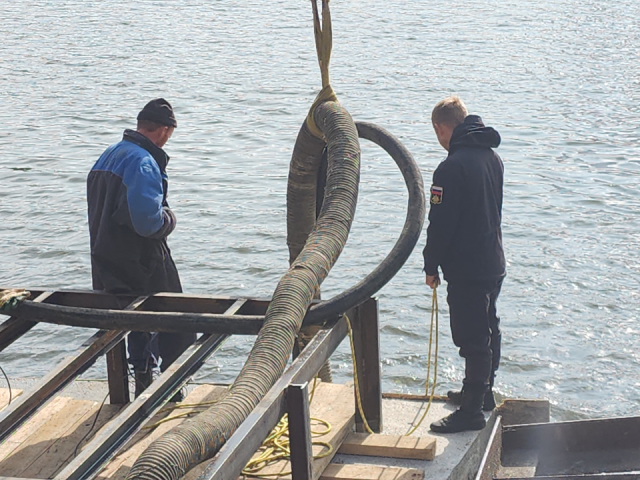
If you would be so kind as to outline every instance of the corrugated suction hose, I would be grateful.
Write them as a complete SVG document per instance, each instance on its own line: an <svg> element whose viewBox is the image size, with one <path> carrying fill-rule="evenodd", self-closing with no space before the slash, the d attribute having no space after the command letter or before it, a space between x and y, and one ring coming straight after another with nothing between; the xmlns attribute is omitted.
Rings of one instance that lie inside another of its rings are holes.
<svg viewBox="0 0 640 480"><path fill-rule="evenodd" d="M206 411L176 427L150 445L138 459L126 479L171 480L178 479L196 465L214 456L282 374L292 349L295 337L315 293L344 248L355 213L358 191L360 167L360 150L357 130L348 112L335 102L329 101L316 106L313 114L315 123L327 139L328 167L325 197L319 218L308 236L305 245L277 286L266 314L265 322L242 370L224 399ZM292 156L311 156L314 161L324 147L308 133L305 121Z"/></svg>

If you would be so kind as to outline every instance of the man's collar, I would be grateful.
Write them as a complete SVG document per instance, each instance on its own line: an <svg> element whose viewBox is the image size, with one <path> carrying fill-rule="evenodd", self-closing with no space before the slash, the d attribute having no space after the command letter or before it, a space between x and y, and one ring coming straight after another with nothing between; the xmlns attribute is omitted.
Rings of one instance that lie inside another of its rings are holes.
<svg viewBox="0 0 640 480"><path fill-rule="evenodd" d="M164 150L156 145L144 135L134 130L126 129L123 135L123 140L125 140L135 144L147 150L153 157L156 161L162 173L164 173L170 157L168 156Z"/></svg>

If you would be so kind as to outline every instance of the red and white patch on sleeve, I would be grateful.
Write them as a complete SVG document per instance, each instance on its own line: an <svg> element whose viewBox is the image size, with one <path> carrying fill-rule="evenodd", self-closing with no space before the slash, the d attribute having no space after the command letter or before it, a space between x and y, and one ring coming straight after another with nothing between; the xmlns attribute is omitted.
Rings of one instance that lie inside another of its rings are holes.
<svg viewBox="0 0 640 480"><path fill-rule="evenodd" d="M440 204L442 203L443 193L443 188L438 186L432 185L430 191L430 200L431 204Z"/></svg>

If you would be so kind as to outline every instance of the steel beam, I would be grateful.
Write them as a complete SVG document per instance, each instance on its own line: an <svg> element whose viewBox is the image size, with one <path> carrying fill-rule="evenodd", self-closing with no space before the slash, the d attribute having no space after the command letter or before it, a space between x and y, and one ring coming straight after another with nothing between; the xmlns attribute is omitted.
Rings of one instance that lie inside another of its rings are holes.
<svg viewBox="0 0 640 480"><path fill-rule="evenodd" d="M352 327L358 383L363 412L368 424L373 432L380 433L383 427L382 412L381 372L379 351L379 322L378 303L377 299L371 298L361 305L351 310L352 314L350 318ZM364 422L358 409L356 409L356 432L365 432Z"/></svg>
<svg viewBox="0 0 640 480"><path fill-rule="evenodd" d="M211 335L205 334L200 337L195 344L191 346L155 381L145 391L114 418L109 423L105 428L84 447L81 453L60 472L55 476L53 480L87 480L95 477L103 465L123 447L129 439L139 431L146 420L156 414L159 409L176 393L185 385L189 378L203 365L207 358L221 346L228 337L227 335ZM239 299L225 313L232 314L240 309L247 300Z"/></svg>
<svg viewBox="0 0 640 480"><path fill-rule="evenodd" d="M101 331L97 332L85 343L86 347L81 349L76 356L67 358L38 382L31 391L20 396L0 413L0 442L8 436L49 399L87 369L92 366L96 359L108 351L124 338L127 332L111 331ZM140 297L127 308L136 308L143 303L146 297Z"/></svg>
<svg viewBox="0 0 640 480"><path fill-rule="evenodd" d="M92 291L54 291L55 300L45 304L26 301L18 305L12 313L16 317L25 321L110 330L161 332L235 334L257 335L264 321L264 315L271 301L263 299L247 299L246 303L238 314L232 316L224 313L234 302L233 298L161 293L150 296L144 307L135 311L124 311L119 303L132 297L128 295L113 295ZM314 301L312 306L320 302Z"/></svg>
<svg viewBox="0 0 640 480"><path fill-rule="evenodd" d="M0 352L34 327L38 323L14 317L11 317L0 325ZM53 292L45 292L39 294L34 298L33 302L40 303L47 301L52 296Z"/></svg>
<svg viewBox="0 0 640 480"><path fill-rule="evenodd" d="M313 474L313 456L310 423L308 382L301 385L297 384L288 386L286 395L287 403L291 469L292 473L292 480L312 480Z"/></svg>
<svg viewBox="0 0 640 480"><path fill-rule="evenodd" d="M127 360L126 345L124 338L108 352L106 356L108 385L109 389L109 398L111 404L123 405L130 402L129 381Z"/></svg>

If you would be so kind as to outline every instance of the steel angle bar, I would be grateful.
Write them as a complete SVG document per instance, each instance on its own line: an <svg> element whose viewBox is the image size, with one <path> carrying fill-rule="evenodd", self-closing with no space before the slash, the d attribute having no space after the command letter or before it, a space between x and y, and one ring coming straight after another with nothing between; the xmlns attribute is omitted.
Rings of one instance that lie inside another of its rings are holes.
<svg viewBox="0 0 640 480"><path fill-rule="evenodd" d="M34 322L15 317L11 317L0 325L0 352L10 345L36 325L36 322ZM45 292L36 296L33 301L35 303L41 303L46 301L52 296L54 292Z"/></svg>
<svg viewBox="0 0 640 480"><path fill-rule="evenodd" d="M219 348L229 336L227 335L204 334L191 346L155 381L145 391L114 418L109 423L105 428L84 447L81 453L60 472L55 476L53 480L82 480L94 478L104 464L124 446L129 439L139 431L146 420L156 414L169 398L181 389L191 376L203 365L207 358ZM239 310L247 300L239 299L225 313L231 315Z"/></svg>
<svg viewBox="0 0 640 480"><path fill-rule="evenodd" d="M8 436L49 399L92 365L96 359L107 352L123 339L127 332L102 330L95 333L83 346L76 356L65 359L53 370L46 375L27 393L20 396L0 413L0 442ZM134 309L140 306L147 297L140 297L126 308Z"/></svg>
<svg viewBox="0 0 640 480"><path fill-rule="evenodd" d="M313 476L313 457L309 405L308 383L299 385L295 384L289 386L286 393L290 447L290 458L292 477L297 480L311 480Z"/></svg>
<svg viewBox="0 0 640 480"><path fill-rule="evenodd" d="M242 470L270 432L286 411L286 398L285 391L290 384L302 384L310 381L324 363L332 354L348 333L345 318L341 318L333 327L319 332L278 380L252 412L228 440L205 470L197 480L226 480L238 478Z"/></svg>

